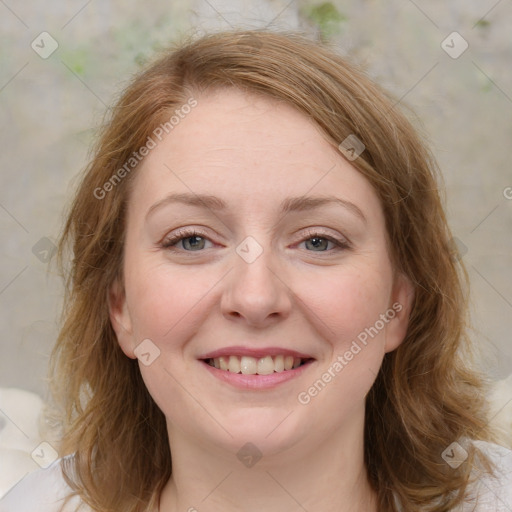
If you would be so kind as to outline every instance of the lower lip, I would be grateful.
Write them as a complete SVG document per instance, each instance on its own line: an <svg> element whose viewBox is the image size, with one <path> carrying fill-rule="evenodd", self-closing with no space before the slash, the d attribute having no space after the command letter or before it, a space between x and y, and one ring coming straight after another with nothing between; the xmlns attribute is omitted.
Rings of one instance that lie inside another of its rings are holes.
<svg viewBox="0 0 512 512"><path fill-rule="evenodd" d="M277 372L267 375L247 375L218 369L210 365L204 361L200 361L213 376L234 386L244 389L269 389L300 376L310 367L314 360L311 360L306 363L294 369L281 372Z"/></svg>

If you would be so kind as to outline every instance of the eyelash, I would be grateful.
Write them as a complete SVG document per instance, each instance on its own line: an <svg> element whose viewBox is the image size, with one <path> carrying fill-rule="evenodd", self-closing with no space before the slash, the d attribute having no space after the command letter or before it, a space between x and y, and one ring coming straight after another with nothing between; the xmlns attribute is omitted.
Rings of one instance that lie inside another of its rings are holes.
<svg viewBox="0 0 512 512"><path fill-rule="evenodd" d="M313 230L309 229L311 230L306 231L305 236L301 241L302 242L309 240L313 238L317 238L324 239L331 242L335 245L335 248L330 250L333 251L346 250L351 248L349 242L345 239L339 239L333 236L321 231L317 230ZM325 252L331 252L329 251L319 251L320 253ZM307 251L310 252L317 252L315 251Z"/></svg>
<svg viewBox="0 0 512 512"><path fill-rule="evenodd" d="M162 246L164 248L172 250L175 250L173 246L177 244L180 241L189 238L195 237L199 237L207 239L206 234L202 232L195 229L181 229L173 235L163 241ZM184 251L187 252L194 252L192 251Z"/></svg>
<svg viewBox="0 0 512 512"><path fill-rule="evenodd" d="M321 253L351 249L351 246L346 239L338 239L323 232L316 230L310 230L305 233L305 238L302 238L301 243L314 238L318 238L326 240L333 243L335 246L333 249L324 251L307 251L310 252L317 252ZM181 229L173 235L162 242L161 247L173 251L179 251L174 246L181 241L188 238L199 237L209 240L205 233L195 229ZM189 251L183 250L183 252L202 252L200 251Z"/></svg>

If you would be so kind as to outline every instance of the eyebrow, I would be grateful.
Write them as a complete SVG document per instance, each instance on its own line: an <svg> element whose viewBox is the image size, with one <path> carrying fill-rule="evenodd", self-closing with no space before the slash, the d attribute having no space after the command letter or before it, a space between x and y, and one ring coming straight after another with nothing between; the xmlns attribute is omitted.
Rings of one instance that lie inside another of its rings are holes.
<svg viewBox="0 0 512 512"><path fill-rule="evenodd" d="M333 196L302 196L298 197L289 197L282 201L280 211L282 215L299 211L308 211L325 206L334 205L339 205L350 211L366 223L367 219L359 207L352 202ZM181 193L175 193L167 196L150 207L146 215L147 219L154 211L170 204L184 204L197 207L206 208L213 211L219 211L227 209L227 205L223 200L216 196L205 194Z"/></svg>

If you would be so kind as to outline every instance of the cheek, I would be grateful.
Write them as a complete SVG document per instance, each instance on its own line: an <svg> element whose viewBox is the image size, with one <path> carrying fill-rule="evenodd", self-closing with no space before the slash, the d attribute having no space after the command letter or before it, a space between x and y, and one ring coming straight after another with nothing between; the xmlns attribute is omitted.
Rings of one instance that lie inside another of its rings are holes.
<svg viewBox="0 0 512 512"><path fill-rule="evenodd" d="M301 406L307 407L311 415L321 417L328 409L332 421L326 423L320 428L325 429L324 435L330 435L329 429L334 425L339 425L364 404L365 398L377 377L385 352L386 325L380 319L380 315L386 313L388 305L388 289L379 277L380 273L367 271L364 276L353 274L340 276L338 280L320 281L317 291L324 290L323 299L317 294L317 301L313 306L313 314L320 319L316 323L323 337L329 344L329 353L321 360L317 370L304 389L298 390L297 399Z"/></svg>
<svg viewBox="0 0 512 512"><path fill-rule="evenodd" d="M158 346L170 345L167 341L185 336L189 337L199 328L202 321L201 312L201 303L215 283L212 277L208 278L203 272L200 279L191 267L176 271L162 263L153 265L149 262L133 267L138 269L126 278L126 288L134 338L139 339L151 338Z"/></svg>
<svg viewBox="0 0 512 512"><path fill-rule="evenodd" d="M373 326L388 309L391 290L391 283L390 274L384 265L376 264L357 268L341 267L336 271L319 273L314 278L297 276L296 287L297 295L308 307L311 312L311 319L317 318L315 323L321 331L323 337L331 342L333 348L341 350L361 333Z"/></svg>
<svg viewBox="0 0 512 512"><path fill-rule="evenodd" d="M363 404L366 395L372 386L379 371L385 352L386 323L380 319L388 311L391 294L391 271L384 260L380 264L377 260L375 264L357 268L345 266L337 272L330 272L329 277L319 274L313 290L307 279L297 285L301 287L301 299L309 288L309 298L307 303L311 311L311 318L317 318L315 323L323 338L330 343L330 357L322 360L317 372L307 388L302 390L298 397L299 404L310 406L320 415L327 408L338 421L342 421L352 411Z"/></svg>
<svg viewBox="0 0 512 512"><path fill-rule="evenodd" d="M161 352L150 365L139 364L142 377L150 394L161 410L171 415L173 411L191 410L191 414L205 414L190 397L189 393L195 396L201 395L201 390L196 390L194 382L187 382L187 393L183 393L183 387L180 383L185 382L190 363L188 358L183 356L189 342L200 329L205 319L205 305L210 297L207 291L214 287L216 280L211 276L183 267L178 271L165 264L152 262L150 257L145 260L127 262L127 268L138 269L126 275L126 289L132 322L134 345L145 339L150 339ZM180 424L180 418L173 416L175 422Z"/></svg>

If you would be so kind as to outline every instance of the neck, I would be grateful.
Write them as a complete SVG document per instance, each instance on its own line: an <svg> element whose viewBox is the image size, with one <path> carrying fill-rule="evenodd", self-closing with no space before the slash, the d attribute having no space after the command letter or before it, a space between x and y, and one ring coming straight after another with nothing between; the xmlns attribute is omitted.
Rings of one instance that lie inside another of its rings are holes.
<svg viewBox="0 0 512 512"><path fill-rule="evenodd" d="M376 512L376 496L368 482L364 459L364 408L351 418L348 424L332 433L326 432L313 433L291 447L273 455L265 455L253 465L249 462L245 465L234 455L239 449L233 449L231 453L220 453L218 447L206 445L169 427L169 435L173 465L173 474L161 495L160 512L197 511L203 510L229 512L243 510L247 512L281 512L285 510L321 510L325 512ZM241 441L238 446L243 446L246 441Z"/></svg>

